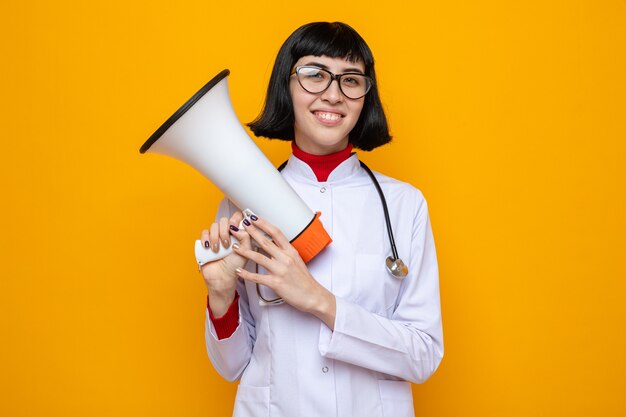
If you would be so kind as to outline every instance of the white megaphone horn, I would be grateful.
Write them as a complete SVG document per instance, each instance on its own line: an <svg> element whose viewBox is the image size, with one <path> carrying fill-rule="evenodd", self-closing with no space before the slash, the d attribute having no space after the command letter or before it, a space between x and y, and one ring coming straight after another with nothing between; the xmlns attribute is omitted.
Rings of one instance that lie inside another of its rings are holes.
<svg viewBox="0 0 626 417"><path fill-rule="evenodd" d="M216 185L225 195L239 207L248 209L278 227L290 241L306 263L332 241L319 219L320 214L312 212L250 138L235 115L228 92L227 77L231 71L223 70L203 87L173 114L140 148L141 153L149 152L166 155L187 163ZM199 265L227 256L232 250L221 245L217 253L203 247L199 239L195 244L195 253Z"/></svg>

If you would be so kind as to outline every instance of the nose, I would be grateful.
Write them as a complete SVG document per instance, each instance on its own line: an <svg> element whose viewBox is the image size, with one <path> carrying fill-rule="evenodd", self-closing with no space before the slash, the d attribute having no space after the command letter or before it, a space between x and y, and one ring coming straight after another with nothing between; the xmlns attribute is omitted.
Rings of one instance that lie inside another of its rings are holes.
<svg viewBox="0 0 626 417"><path fill-rule="evenodd" d="M343 94L340 89L339 84L339 79L334 79L326 90L322 93L321 98L322 100L327 101L331 103L337 103L343 101Z"/></svg>

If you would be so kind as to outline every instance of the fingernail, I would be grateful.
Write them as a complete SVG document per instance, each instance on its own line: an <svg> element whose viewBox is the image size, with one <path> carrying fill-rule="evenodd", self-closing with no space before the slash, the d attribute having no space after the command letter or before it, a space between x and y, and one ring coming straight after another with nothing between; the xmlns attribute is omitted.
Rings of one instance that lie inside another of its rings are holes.
<svg viewBox="0 0 626 417"><path fill-rule="evenodd" d="M219 244L217 243L216 242L213 246L213 250L214 252L218 252L219 250Z"/></svg>
<svg viewBox="0 0 626 417"><path fill-rule="evenodd" d="M222 242L224 247L227 248L229 247L230 243L231 242L227 239L224 239Z"/></svg>
<svg viewBox="0 0 626 417"><path fill-rule="evenodd" d="M210 245L209 241L205 241L204 243L204 247L207 248L209 248Z"/></svg>
<svg viewBox="0 0 626 417"><path fill-rule="evenodd" d="M237 249L239 249L240 245L236 243L233 243L232 246L232 248Z"/></svg>
<svg viewBox="0 0 626 417"><path fill-rule="evenodd" d="M243 222L246 226L250 226L251 224L249 220L245 219L244 218Z"/></svg>
<svg viewBox="0 0 626 417"><path fill-rule="evenodd" d="M242 273L242 269L240 268L236 268L236 270L234 270L238 273L236 274L240 274Z"/></svg>
<svg viewBox="0 0 626 417"><path fill-rule="evenodd" d="M258 220L258 217L255 215L251 215L250 218L251 220L256 221Z"/></svg>
<svg viewBox="0 0 626 417"><path fill-rule="evenodd" d="M235 231L233 232L238 232L239 230L236 226L232 225L230 225L230 230Z"/></svg>

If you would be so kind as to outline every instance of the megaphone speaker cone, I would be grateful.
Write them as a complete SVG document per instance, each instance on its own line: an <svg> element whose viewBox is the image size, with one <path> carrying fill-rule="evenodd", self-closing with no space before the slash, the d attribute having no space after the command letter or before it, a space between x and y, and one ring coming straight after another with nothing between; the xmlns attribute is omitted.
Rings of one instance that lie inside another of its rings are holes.
<svg viewBox="0 0 626 417"><path fill-rule="evenodd" d="M259 216L278 227L296 248L305 261L309 261L332 241L319 220L319 214L314 214L251 139L239 121L232 106L228 92L227 78L230 70L224 70L214 77L171 116L141 147L140 152L156 153L172 157L193 167L220 189L240 209L250 209ZM228 255L219 250L220 257Z"/></svg>
<svg viewBox="0 0 626 417"><path fill-rule="evenodd" d="M186 102L152 134L146 142L140 147L140 153L145 153L158 139L162 137L165 132L189 110L199 100L216 85L230 74L229 69L224 69L207 83Z"/></svg>

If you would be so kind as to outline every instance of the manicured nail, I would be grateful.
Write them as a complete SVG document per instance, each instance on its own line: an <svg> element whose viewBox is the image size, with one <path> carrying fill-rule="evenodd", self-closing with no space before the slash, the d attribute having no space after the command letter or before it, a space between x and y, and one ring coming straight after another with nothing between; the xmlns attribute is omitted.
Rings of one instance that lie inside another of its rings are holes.
<svg viewBox="0 0 626 417"><path fill-rule="evenodd" d="M259 218L255 215L250 215L250 219L254 221L257 221L258 219Z"/></svg>
<svg viewBox="0 0 626 417"><path fill-rule="evenodd" d="M230 230L232 230L234 232L238 232L239 230L236 226L232 225L230 225Z"/></svg>
<svg viewBox="0 0 626 417"><path fill-rule="evenodd" d="M240 268L236 268L236 270L234 270L238 273L236 274L240 274L242 273L242 269Z"/></svg>
<svg viewBox="0 0 626 417"><path fill-rule="evenodd" d="M205 241L204 243L204 247L207 248L211 247L210 246L210 245L209 241Z"/></svg>
<svg viewBox="0 0 626 417"><path fill-rule="evenodd" d="M224 247L227 248L229 247L230 243L231 242L227 239L224 239L222 242Z"/></svg>
<svg viewBox="0 0 626 417"><path fill-rule="evenodd" d="M213 250L214 252L218 252L219 250L219 243L215 243L213 246Z"/></svg>
<svg viewBox="0 0 626 417"><path fill-rule="evenodd" d="M249 220L245 219L244 218L243 222L246 226L250 226L251 224Z"/></svg>
<svg viewBox="0 0 626 417"><path fill-rule="evenodd" d="M240 245L236 243L233 243L232 246L232 248L237 249L241 248L240 247Z"/></svg>

